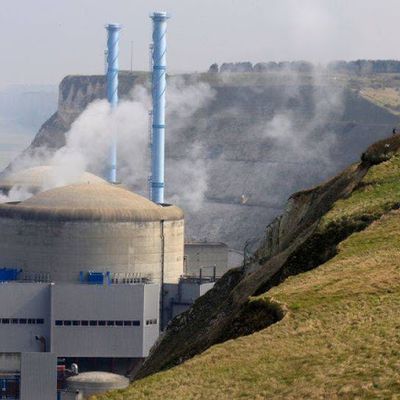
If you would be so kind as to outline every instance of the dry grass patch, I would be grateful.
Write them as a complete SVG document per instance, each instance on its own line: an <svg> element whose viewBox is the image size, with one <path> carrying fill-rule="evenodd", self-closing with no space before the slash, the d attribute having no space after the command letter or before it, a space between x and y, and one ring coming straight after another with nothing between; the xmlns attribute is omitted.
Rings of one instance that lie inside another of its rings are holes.
<svg viewBox="0 0 400 400"><path fill-rule="evenodd" d="M273 398L277 399L358 398L362 399L391 398L400 391L400 318L398 312L400 305L400 212L393 212L373 224L363 232L355 234L341 244L339 254L329 262L317 269L288 279L281 285L259 298L272 298L287 305L289 313L282 321L260 332L212 347L204 353L177 367L134 383L127 391L109 394L102 399L241 399Z"/></svg>
<svg viewBox="0 0 400 400"><path fill-rule="evenodd" d="M364 230L350 236L339 245L337 255L317 269L288 278L286 282L251 300L268 304L284 304L288 312L281 321L254 334L213 346L203 353L176 367L135 382L125 391L111 393L94 399L112 400L149 399L343 399L400 399L400 211L395 210L400 200L400 156L395 156L390 160L371 168L360 185L348 198L338 201L322 219L318 228L320 232L332 231L355 221L375 221Z"/></svg>
<svg viewBox="0 0 400 400"><path fill-rule="evenodd" d="M370 218L375 219L384 213L400 206L400 186L399 182L400 176L400 155L396 155L389 160L378 165L371 167L366 175L363 179L359 188L352 193L350 197L337 201L332 209L322 220L322 226L326 226L332 223L342 220L366 219Z"/></svg>
<svg viewBox="0 0 400 400"><path fill-rule="evenodd" d="M101 399L258 399L311 399L328 398L359 399L396 398L396 393L400 393L400 318L398 312L400 305L400 213L396 211L374 223L364 231L353 235L341 244L338 255L320 268L288 279L282 284L258 298L273 299L288 306L289 313L282 321L255 334L214 346L202 354L177 367L134 383L128 390L107 395ZM365 248L365 243L371 243L369 250L358 253L355 249Z"/></svg>

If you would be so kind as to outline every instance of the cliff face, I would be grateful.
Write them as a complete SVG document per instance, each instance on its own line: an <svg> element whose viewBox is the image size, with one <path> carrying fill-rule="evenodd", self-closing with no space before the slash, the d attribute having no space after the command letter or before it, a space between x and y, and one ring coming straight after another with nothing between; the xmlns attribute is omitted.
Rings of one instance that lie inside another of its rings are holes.
<svg viewBox="0 0 400 400"><path fill-rule="evenodd" d="M90 103L96 100L105 98L105 78L102 74L101 76L68 76L63 79L59 86L58 109L42 126L33 141L27 152L32 152L41 147L45 147L51 150L57 150L65 145L65 134L70 129L71 125L76 119ZM137 78L131 74L125 73L119 75L120 85L119 83L120 96L126 97L133 87Z"/></svg>
<svg viewBox="0 0 400 400"><path fill-rule="evenodd" d="M338 171L350 162L354 162L362 149L391 130L398 118L365 100L347 88L331 82L323 83L308 79L286 81L284 76L247 81L246 76L229 79L208 74L194 77L183 77L189 81L207 82L215 93L214 97L197 111L191 119L183 124L170 124L167 134L167 198L172 197L186 212L186 235L192 239L224 241L234 248L241 249L246 239L262 236L264 229L282 210L282 205L291 193L313 185ZM26 152L31 153L44 147L53 151L65 145L65 135L72 123L91 101L105 97L104 76L68 76L60 84L59 103L58 110L42 127ZM174 197L174 193L182 193L187 178L181 170L182 163L191 166L193 153L187 150L195 142L200 150L195 156L201 160L206 178L204 198L199 207L194 207L185 200L185 196ZM136 84L146 84L146 75L122 73L120 77L120 95L125 98ZM147 193L144 183L134 189ZM142 183L149 173L144 170ZM168 115L170 121L177 116Z"/></svg>

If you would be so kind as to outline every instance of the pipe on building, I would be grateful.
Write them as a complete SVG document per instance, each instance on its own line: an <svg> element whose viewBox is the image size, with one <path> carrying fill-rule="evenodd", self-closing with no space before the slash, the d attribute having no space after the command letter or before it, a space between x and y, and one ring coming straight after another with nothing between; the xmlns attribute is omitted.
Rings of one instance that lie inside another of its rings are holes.
<svg viewBox="0 0 400 400"><path fill-rule="evenodd" d="M45 337L43 336L35 336L35 339L40 342L41 348L41 352L47 352L47 342Z"/></svg>
<svg viewBox="0 0 400 400"><path fill-rule="evenodd" d="M152 164L151 187L151 198L153 202L160 204L164 203L164 171L165 149L165 110L166 78L166 36L167 20L169 17L166 12L154 12L151 16L153 23L153 45L152 58L153 62L152 77L152 99L153 103L152 122Z"/></svg>
<svg viewBox="0 0 400 400"><path fill-rule="evenodd" d="M106 75L107 79L107 97L112 111L115 109L118 103L118 76L119 66L118 62L119 48L119 33L122 27L118 24L108 24L106 27L108 35L107 44L107 71ZM108 167L108 180L112 183L116 183L117 179L117 141L116 132L114 131L111 135L111 142Z"/></svg>

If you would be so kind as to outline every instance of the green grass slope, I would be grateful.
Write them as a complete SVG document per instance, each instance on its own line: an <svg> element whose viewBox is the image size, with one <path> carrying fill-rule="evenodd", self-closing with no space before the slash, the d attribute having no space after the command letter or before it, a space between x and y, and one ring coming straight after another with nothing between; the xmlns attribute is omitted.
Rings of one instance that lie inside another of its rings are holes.
<svg viewBox="0 0 400 400"><path fill-rule="evenodd" d="M400 210L400 155L392 154L389 160L371 167L358 186L347 198L336 201L331 209L320 220L316 231L322 238L327 231L334 231L337 227L357 225L365 221L365 229L350 235L339 244L335 256L315 269L287 278L283 283L251 299L249 304L279 308L283 316L280 321L258 332L216 345L178 366L135 382L126 390L95 397L102 400L157 399L354 399L400 398L400 317L398 312L400 304Z"/></svg>

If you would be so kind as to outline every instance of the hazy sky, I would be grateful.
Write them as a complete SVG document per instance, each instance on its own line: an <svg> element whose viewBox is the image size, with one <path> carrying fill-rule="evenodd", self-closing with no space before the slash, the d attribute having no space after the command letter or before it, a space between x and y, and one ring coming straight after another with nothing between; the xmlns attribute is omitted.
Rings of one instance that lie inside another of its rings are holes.
<svg viewBox="0 0 400 400"><path fill-rule="evenodd" d="M19 83L31 84L44 83L57 83L67 74L87 74L102 73L104 64L103 53L106 41L104 25L108 22L118 22L122 24L120 63L122 69L130 69L130 44L133 40L135 69L143 69L148 67L148 45L150 41L151 27L149 12L156 10L170 11L172 18L169 22L168 59L170 71L203 71L213 62L249 60L253 62L264 61L301 59L324 62L335 59L380 58L400 58L399 31L400 1L394 0L128 0L0 0L0 38L1 70L0 85Z"/></svg>

